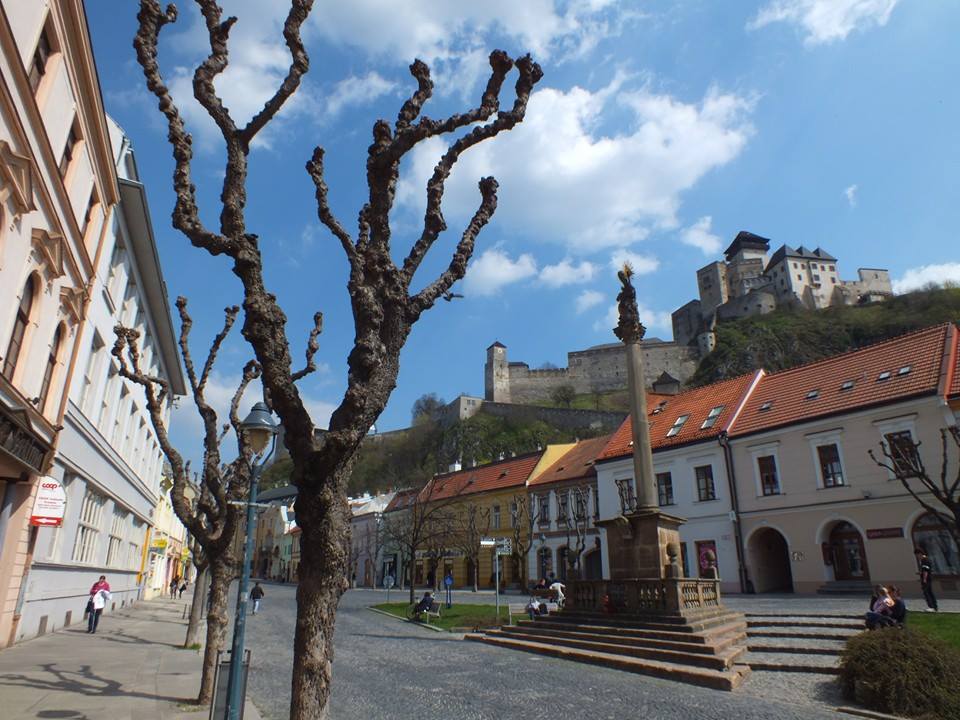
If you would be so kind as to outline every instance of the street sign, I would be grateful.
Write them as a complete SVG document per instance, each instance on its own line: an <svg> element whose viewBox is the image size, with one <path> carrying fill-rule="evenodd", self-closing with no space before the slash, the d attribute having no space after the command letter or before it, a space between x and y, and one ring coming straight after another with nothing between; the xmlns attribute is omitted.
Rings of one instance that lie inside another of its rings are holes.
<svg viewBox="0 0 960 720"><path fill-rule="evenodd" d="M481 538L480 543L480 547L494 547L497 541L493 538Z"/></svg>
<svg viewBox="0 0 960 720"><path fill-rule="evenodd" d="M512 555L513 551L512 546L512 540L509 538L505 538L497 540L496 545L498 555Z"/></svg>
<svg viewBox="0 0 960 720"><path fill-rule="evenodd" d="M63 487L59 481L50 477L43 477L40 482L29 524L36 526L61 527L66 503L66 495Z"/></svg>

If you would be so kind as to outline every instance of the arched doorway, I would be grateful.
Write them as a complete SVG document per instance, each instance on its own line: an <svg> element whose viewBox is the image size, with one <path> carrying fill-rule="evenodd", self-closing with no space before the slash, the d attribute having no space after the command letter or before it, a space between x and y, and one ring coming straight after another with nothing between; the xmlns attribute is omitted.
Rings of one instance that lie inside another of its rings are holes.
<svg viewBox="0 0 960 720"><path fill-rule="evenodd" d="M748 546L754 588L757 593L793 592L793 584L788 543L780 532L772 528L760 528L750 538Z"/></svg>
<svg viewBox="0 0 960 720"><path fill-rule="evenodd" d="M582 561L584 566L585 578L589 580L597 580L602 579L602 560L600 548L596 548L585 554Z"/></svg>
<svg viewBox="0 0 960 720"><path fill-rule="evenodd" d="M834 580L839 581L869 581L869 573L865 551L861 534L852 524L846 521L841 521L836 524L831 531L828 542L834 570Z"/></svg>

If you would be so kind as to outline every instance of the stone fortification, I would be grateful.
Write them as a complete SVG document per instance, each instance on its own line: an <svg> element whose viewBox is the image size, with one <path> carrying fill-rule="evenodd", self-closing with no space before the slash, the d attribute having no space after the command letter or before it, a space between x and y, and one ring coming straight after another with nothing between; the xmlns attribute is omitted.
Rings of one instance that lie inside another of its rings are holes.
<svg viewBox="0 0 960 720"><path fill-rule="evenodd" d="M583 350L569 352L567 368L532 369L524 362L510 362L507 357L507 347L496 341L487 350L487 360L485 366L485 399L489 401L519 404L533 404L550 400L553 393L561 386L572 386L577 394L623 390L627 384L625 347L619 343L596 346ZM653 338L642 342L645 370L645 383L649 388L664 372L684 383L694 374L697 364L697 350L693 348Z"/></svg>

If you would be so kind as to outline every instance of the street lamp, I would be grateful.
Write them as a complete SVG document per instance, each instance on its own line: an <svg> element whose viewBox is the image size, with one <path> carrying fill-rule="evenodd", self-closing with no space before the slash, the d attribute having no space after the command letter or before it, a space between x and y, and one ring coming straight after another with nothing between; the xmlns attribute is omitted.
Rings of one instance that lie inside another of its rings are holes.
<svg viewBox="0 0 960 720"><path fill-rule="evenodd" d="M238 720L242 717L245 689L243 678L243 663L248 583L255 526L255 509L260 475L264 466L274 452L278 427L269 408L262 402L257 402L239 426L239 430L260 462L251 462L249 492L246 507L246 531L233 634L225 716L226 720ZM263 452L272 441L270 451L264 457Z"/></svg>

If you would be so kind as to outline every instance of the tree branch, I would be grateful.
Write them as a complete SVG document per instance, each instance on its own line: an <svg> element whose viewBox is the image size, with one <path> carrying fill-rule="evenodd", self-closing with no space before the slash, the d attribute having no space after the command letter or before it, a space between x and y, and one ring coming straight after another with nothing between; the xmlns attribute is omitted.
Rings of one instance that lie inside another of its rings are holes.
<svg viewBox="0 0 960 720"><path fill-rule="evenodd" d="M314 314L314 326L311 330L308 339L307 347L305 353L306 364L304 368L291 374L291 380L295 382L316 370L315 355L319 348L318 337L322 331L323 321L323 317L322 313L318 312Z"/></svg>
<svg viewBox="0 0 960 720"><path fill-rule="evenodd" d="M316 188L315 194L319 219L339 240L347 256L352 272L356 272L358 262L357 251L349 234L331 211L328 201L328 187L324 179L324 150L319 146L314 149L312 158L306 163L306 168Z"/></svg>

